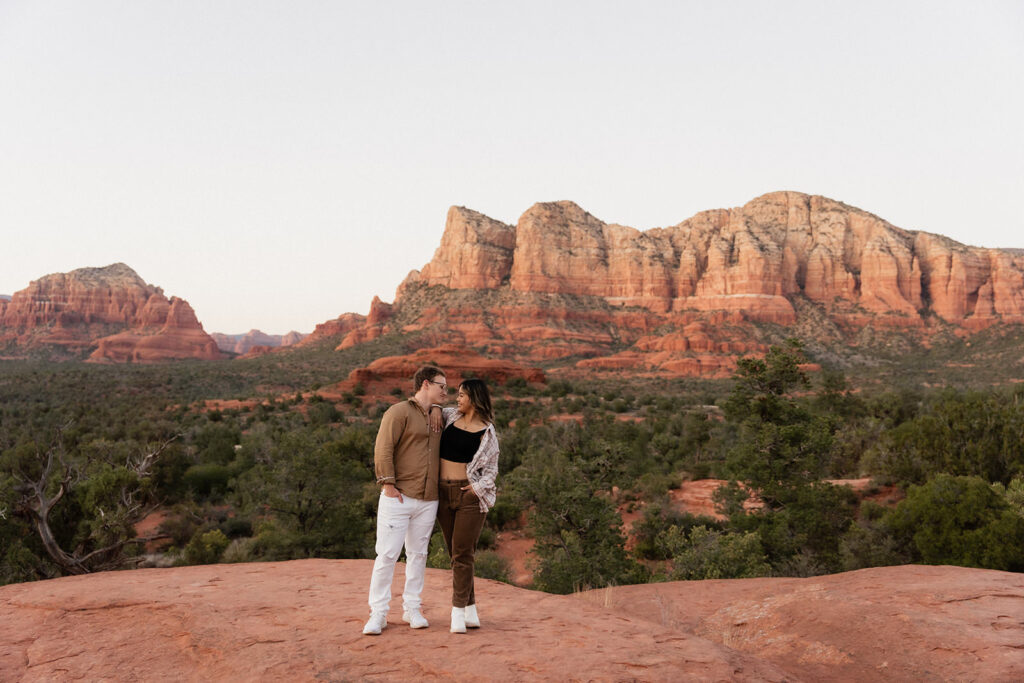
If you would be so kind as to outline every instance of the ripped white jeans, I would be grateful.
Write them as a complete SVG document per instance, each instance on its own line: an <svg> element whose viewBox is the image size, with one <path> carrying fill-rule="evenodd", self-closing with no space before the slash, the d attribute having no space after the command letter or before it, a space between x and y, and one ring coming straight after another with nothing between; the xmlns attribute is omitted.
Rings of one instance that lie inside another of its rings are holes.
<svg viewBox="0 0 1024 683"><path fill-rule="evenodd" d="M406 575L403 593L403 608L420 609L426 562L429 546L438 507L438 500L426 501L415 499L403 494L403 501L381 494L378 504L377 531L375 551L376 555L369 591L369 605L371 612L388 613L392 595L391 588L395 565L404 544L406 553Z"/></svg>

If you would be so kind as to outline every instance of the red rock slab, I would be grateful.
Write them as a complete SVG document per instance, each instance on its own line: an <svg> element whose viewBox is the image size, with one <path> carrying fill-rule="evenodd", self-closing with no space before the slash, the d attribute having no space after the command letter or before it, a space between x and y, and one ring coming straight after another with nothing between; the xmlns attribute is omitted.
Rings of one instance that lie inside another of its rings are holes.
<svg viewBox="0 0 1024 683"><path fill-rule="evenodd" d="M205 566L113 572L1 587L0 592L0 680L24 682L64 680L230 681L399 680L518 681L552 680L599 681L645 680L660 681L786 681L784 671L755 657L638 617L609 613L603 606L483 580L476 581L482 628L464 634L449 634L450 572L427 570L424 611L432 626L414 632L400 621L403 565L398 565L388 626L380 636L363 636L360 631L367 616L366 595L372 564L369 560L304 560L291 562Z"/></svg>
<svg viewBox="0 0 1024 683"><path fill-rule="evenodd" d="M717 580L616 587L575 595L574 599L602 606L607 613L645 619L685 634L699 635L727 647L765 658L799 679L826 681L1024 681L1024 574L967 568L906 565L809 578Z"/></svg>

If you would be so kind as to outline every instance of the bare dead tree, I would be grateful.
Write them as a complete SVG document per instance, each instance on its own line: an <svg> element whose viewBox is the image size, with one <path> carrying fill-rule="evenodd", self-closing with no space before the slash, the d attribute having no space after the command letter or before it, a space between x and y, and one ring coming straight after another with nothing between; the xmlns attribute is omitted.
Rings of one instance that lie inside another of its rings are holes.
<svg viewBox="0 0 1024 683"><path fill-rule="evenodd" d="M158 505L146 506L138 482L150 475L153 466L163 452L177 437L173 437L134 458L129 458L124 465L125 469L134 474L134 483L123 483L117 494L117 515L111 514L98 507L95 511L101 518L101 528L118 539L87 552L85 540L70 553L60 546L51 526L51 514L55 508L82 479L81 469L69 458L64 448L63 432L71 423L59 427L53 441L44 453L36 451L43 467L37 476L29 476L22 472L15 472L15 490L19 495L16 509L29 517L47 553L65 574L81 574L118 568L137 560L123 555L123 549L129 544L143 544L160 537L159 535L130 538L117 531L116 525L132 525L153 511Z"/></svg>

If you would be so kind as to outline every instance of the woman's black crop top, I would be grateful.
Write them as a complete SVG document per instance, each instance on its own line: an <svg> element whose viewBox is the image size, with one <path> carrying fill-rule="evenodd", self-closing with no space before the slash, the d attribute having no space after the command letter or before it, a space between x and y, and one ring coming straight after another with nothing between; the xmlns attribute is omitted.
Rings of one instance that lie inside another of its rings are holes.
<svg viewBox="0 0 1024 683"><path fill-rule="evenodd" d="M440 458L452 462L469 463L479 448L484 430L476 432L470 432L457 427L453 423L446 428L441 435L440 448Z"/></svg>

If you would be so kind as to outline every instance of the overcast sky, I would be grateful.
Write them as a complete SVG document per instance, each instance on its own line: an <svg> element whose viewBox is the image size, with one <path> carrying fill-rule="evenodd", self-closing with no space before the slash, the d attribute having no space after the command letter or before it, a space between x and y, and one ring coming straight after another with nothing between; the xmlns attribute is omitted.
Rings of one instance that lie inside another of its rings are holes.
<svg viewBox="0 0 1024 683"><path fill-rule="evenodd" d="M939 233L978 246L1024 247L1024 2L872 2L597 2L352 2L0 0L0 293L9 295L48 273L125 261L147 281L191 302L207 331L305 331L346 311L366 313L375 293L388 302L407 272L428 262L439 243L448 206L464 205L511 224L536 201L573 200L600 219L644 229L675 224L702 210L739 206L768 191L789 190L820 194L863 208L903 228Z"/></svg>

